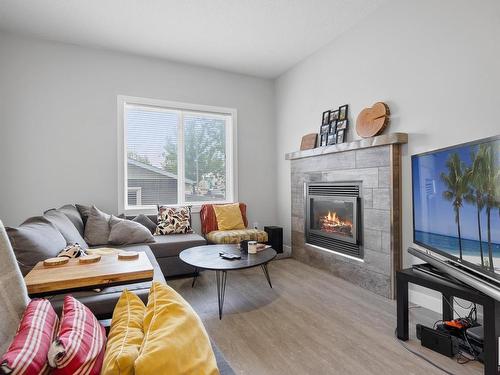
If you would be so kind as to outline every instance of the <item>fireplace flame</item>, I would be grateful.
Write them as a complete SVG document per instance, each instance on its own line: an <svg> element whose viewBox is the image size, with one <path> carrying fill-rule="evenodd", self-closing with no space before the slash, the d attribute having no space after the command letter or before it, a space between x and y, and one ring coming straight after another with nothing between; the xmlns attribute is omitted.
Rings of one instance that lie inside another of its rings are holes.
<svg viewBox="0 0 500 375"><path fill-rule="evenodd" d="M352 236L352 223L348 220L343 219L334 211L328 211L328 214L320 217L321 230L326 232Z"/></svg>

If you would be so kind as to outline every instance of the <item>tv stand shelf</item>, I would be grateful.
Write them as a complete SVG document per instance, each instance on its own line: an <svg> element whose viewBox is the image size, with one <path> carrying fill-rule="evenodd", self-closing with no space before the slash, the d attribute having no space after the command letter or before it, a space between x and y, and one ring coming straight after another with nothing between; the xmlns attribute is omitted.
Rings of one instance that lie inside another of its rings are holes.
<svg viewBox="0 0 500 375"><path fill-rule="evenodd" d="M409 283L419 285L440 292L443 299L442 307L443 315L443 320L453 320L453 311L450 306L453 302L453 297L460 298L483 306L484 351L484 375L499 375L498 365L499 357L498 338L500 335L500 302L482 293L475 289L458 282L453 278L445 276L437 276L410 268L396 272L396 279L397 307L397 337L406 342L409 338L408 287Z"/></svg>

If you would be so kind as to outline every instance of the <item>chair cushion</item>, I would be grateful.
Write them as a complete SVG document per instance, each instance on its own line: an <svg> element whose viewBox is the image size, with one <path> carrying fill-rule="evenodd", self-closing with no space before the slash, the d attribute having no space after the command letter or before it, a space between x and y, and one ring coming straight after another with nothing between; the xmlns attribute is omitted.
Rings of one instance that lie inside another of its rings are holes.
<svg viewBox="0 0 500 375"><path fill-rule="evenodd" d="M88 246L84 239L81 235L78 230L68 217L62 212L58 210L53 209L45 212L44 217L48 219L52 223L53 223L66 240L67 245L79 244L81 248L85 250Z"/></svg>
<svg viewBox="0 0 500 375"><path fill-rule="evenodd" d="M244 229L246 228L244 224L241 212L238 203L222 205L215 205L213 206L217 220L218 230L225 230Z"/></svg>
<svg viewBox="0 0 500 375"><path fill-rule="evenodd" d="M85 305L100 319L104 319L111 318L114 308L124 289L131 291L137 295L144 303L147 303L149 290L151 286L151 282L136 283L109 287L99 291L89 290L73 292L72 295ZM151 250L147 245L128 245L126 246L119 246L120 249L137 252L141 251L145 252L154 268L153 280L165 283L165 278L156 259ZM47 297L51 302L56 312L60 313L62 310L64 295L60 294ZM108 245L106 247L114 247Z"/></svg>
<svg viewBox="0 0 500 375"><path fill-rule="evenodd" d="M154 236L155 242L148 244L152 251L154 255L158 258L176 256L178 256L180 252L190 247L205 245L206 241L203 237L195 233L191 233L189 234L175 234L163 236Z"/></svg>
<svg viewBox="0 0 500 375"><path fill-rule="evenodd" d="M201 320L188 303L176 292L165 284L155 282L151 289L144 319L144 339L142 343L139 356L135 363L135 375L152 374L186 374L215 375L219 374L214 354L206 331Z"/></svg>
<svg viewBox="0 0 500 375"><path fill-rule="evenodd" d="M30 302L25 311L15 337L8 349L1 359L0 373L11 374L44 374L48 372L47 356L51 345L57 333L59 319L49 301L44 299L35 299Z"/></svg>
<svg viewBox="0 0 500 375"><path fill-rule="evenodd" d="M0 220L0 296L2 296L2 301L0 304L0 338L0 354L4 353L15 334L21 318L29 301L25 284L20 270L6 232L2 222Z"/></svg>
<svg viewBox="0 0 500 375"><path fill-rule="evenodd" d="M134 375L134 363L139 354L139 350L144 337L143 324L144 316L146 308L142 300L133 293L125 289L119 299L114 311L107 343L103 366L101 371L101 375Z"/></svg>
<svg viewBox="0 0 500 375"><path fill-rule="evenodd" d="M268 236L266 232L261 230L253 229L244 229L240 230L218 231L213 231L207 234L207 239L210 243L223 244L237 244L244 240L251 240L261 242L267 242Z"/></svg>
<svg viewBox="0 0 500 375"><path fill-rule="evenodd" d="M206 235L212 231L219 230L216 215L212 204L203 204L200 212L200 216L201 222L202 234ZM246 204L240 202L239 205L244 224L245 228L248 226L248 221L246 213Z"/></svg>
<svg viewBox="0 0 500 375"><path fill-rule="evenodd" d="M7 232L19 265L24 276L40 261L57 256L61 250L65 248L67 244L65 239L55 226L46 218L40 216L30 218L24 222L17 228L7 228Z"/></svg>
<svg viewBox="0 0 500 375"><path fill-rule="evenodd" d="M89 309L73 297L67 294L64 301L63 312L61 318L59 331L56 339L52 344L49 352L48 359L49 365L53 368L51 374L58 375L82 374L95 375L99 375L102 365L105 350L106 336L105 329L99 322Z"/></svg>

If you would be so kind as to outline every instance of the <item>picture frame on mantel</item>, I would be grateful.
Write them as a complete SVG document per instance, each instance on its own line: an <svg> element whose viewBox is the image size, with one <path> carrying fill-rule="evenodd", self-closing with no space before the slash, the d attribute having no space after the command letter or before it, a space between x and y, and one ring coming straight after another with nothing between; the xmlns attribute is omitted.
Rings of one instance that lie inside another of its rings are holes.
<svg viewBox="0 0 500 375"><path fill-rule="evenodd" d="M328 146L327 145L328 140L328 136L329 134L327 133L322 133L320 136L320 147Z"/></svg>
<svg viewBox="0 0 500 375"><path fill-rule="evenodd" d="M347 120L348 114L348 106L347 104L339 107L339 111L338 120L340 121Z"/></svg>
<svg viewBox="0 0 500 375"><path fill-rule="evenodd" d="M339 118L339 114L340 114L339 110L331 110L330 112L329 119L329 123L331 124L336 122Z"/></svg>
<svg viewBox="0 0 500 375"><path fill-rule="evenodd" d="M330 111L328 110L324 112L323 111L322 118L322 125L328 125L330 122Z"/></svg>
<svg viewBox="0 0 500 375"><path fill-rule="evenodd" d="M338 130L336 134L336 143L344 143L345 137L345 130Z"/></svg>
<svg viewBox="0 0 500 375"><path fill-rule="evenodd" d="M327 145L333 145L337 143L336 136L336 134L334 133L329 133L328 136Z"/></svg>

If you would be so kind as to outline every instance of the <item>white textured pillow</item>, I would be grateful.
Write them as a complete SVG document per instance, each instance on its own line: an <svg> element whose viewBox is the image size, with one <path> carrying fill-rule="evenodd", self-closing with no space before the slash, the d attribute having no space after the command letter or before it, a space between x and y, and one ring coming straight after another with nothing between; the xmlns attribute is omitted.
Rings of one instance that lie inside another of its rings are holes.
<svg viewBox="0 0 500 375"><path fill-rule="evenodd" d="M108 242L114 245L121 245L142 243L149 242L154 242L154 238L149 229L140 223L124 219L122 219L112 216L110 220L110 232Z"/></svg>
<svg viewBox="0 0 500 375"><path fill-rule="evenodd" d="M0 356L6 351L16 333L22 315L27 306L29 300L26 287L12 248L2 222L0 220L0 318L0 336L2 339L0 342Z"/></svg>
<svg viewBox="0 0 500 375"><path fill-rule="evenodd" d="M108 239L110 234L110 223L111 215L105 213L101 211L94 206L92 206L87 220L85 226L85 234L84 238L88 245L103 245L108 243Z"/></svg>

